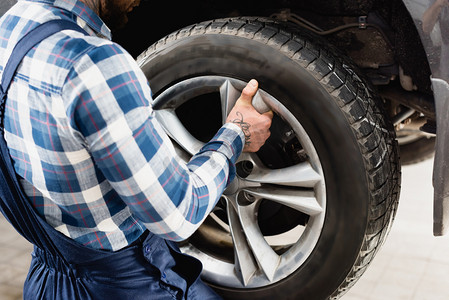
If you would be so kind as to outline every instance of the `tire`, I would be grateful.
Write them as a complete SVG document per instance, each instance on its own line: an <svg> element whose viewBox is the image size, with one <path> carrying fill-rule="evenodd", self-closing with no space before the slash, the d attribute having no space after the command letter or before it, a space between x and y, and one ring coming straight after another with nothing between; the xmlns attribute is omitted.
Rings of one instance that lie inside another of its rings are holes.
<svg viewBox="0 0 449 300"><path fill-rule="evenodd" d="M179 30L156 43L138 57L138 62L148 79L153 92L156 116L175 143L180 154L187 159L220 128L223 119L245 82L254 77L259 80L261 97L275 113L270 140L256 155L243 154L237 165L237 178L226 190L216 209L195 234L181 246L184 251L203 260L203 279L226 299L336 299L345 293L364 272L386 237L395 214L398 202L400 176L397 144L394 131L385 114L381 103L368 84L357 75L350 63L310 33L267 19L249 18L210 20Z"/></svg>

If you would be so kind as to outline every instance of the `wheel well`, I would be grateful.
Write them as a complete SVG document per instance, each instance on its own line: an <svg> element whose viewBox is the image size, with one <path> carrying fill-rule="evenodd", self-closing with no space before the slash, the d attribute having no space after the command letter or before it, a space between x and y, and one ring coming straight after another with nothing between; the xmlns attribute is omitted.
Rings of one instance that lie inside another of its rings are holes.
<svg viewBox="0 0 449 300"><path fill-rule="evenodd" d="M188 25L211 19L241 16L252 16L275 17L282 20L292 22L291 16L298 16L324 31L336 30L328 34L322 34L328 41L354 60L356 64L371 80L376 85L386 85L403 75L410 86L403 87L408 90L417 90L431 95L430 80L431 73L428 61L417 30L412 19L402 1L376 0L361 1L357 0L318 0L296 1L278 0L274 1L260 0L237 1L198 0L178 2L174 5L171 1L164 1L156 2L142 1L141 5L130 16L130 21L127 27L113 34L114 40L126 48L135 58L150 45L166 35ZM360 25L337 30L346 24L360 24ZM304 21L297 21L296 25L304 25Z"/></svg>

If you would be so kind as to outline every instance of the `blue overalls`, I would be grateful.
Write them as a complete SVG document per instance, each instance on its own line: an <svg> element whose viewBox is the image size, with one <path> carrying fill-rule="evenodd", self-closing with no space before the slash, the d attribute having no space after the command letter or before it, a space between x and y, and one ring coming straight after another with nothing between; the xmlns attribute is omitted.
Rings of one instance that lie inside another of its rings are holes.
<svg viewBox="0 0 449 300"><path fill-rule="evenodd" d="M4 137L3 122L6 96L10 83L21 60L33 46L55 32L67 29L85 32L73 22L54 19L39 26L27 34L16 46L3 72L0 90L0 199L0 209L6 218L22 236L35 245L30 268L24 287L24 299L59 299L63 300L78 299L86 300L91 299L202 299L222 299L199 279L202 268L201 262L192 257L182 254L176 244L147 232L131 245L117 252L104 251L88 248L59 233L39 216L27 199L16 176Z"/></svg>

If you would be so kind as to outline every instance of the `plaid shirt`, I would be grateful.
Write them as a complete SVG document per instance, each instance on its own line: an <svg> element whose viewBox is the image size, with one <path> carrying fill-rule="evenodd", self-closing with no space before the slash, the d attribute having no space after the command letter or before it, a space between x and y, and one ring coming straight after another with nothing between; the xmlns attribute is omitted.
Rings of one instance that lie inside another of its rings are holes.
<svg viewBox="0 0 449 300"><path fill-rule="evenodd" d="M151 94L146 78L132 57L121 47L110 41L110 31L95 13L78 0L20 0L17 4L0 19L0 72L5 65L15 44L24 34L39 24L52 19L69 19L75 21L91 35L87 37L75 31L62 31L48 38L32 49L24 59L9 90L5 112L5 135L16 172L21 176L23 188L39 214L58 231L88 247L115 251L130 244L147 229L164 238L179 241L187 238L194 232L213 208L227 184L235 173L235 161L243 149L244 135L235 124L225 124L213 139L186 165L176 156L172 143L156 120L150 104Z"/></svg>

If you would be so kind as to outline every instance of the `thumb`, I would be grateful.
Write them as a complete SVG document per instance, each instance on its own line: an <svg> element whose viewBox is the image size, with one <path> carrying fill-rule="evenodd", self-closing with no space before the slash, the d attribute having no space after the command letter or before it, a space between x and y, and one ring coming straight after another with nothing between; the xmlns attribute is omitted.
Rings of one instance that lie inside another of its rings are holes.
<svg viewBox="0 0 449 300"><path fill-rule="evenodd" d="M251 101L253 97L256 93L258 88L258 84L257 80L254 79L250 80L242 91L242 93L239 99L245 102L251 102Z"/></svg>

